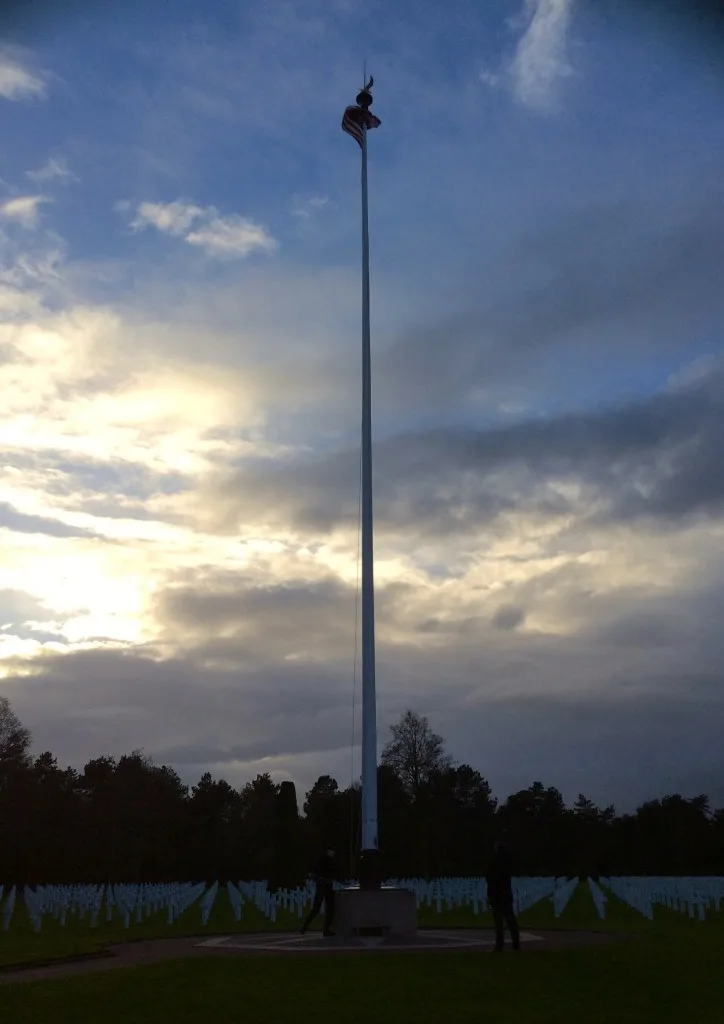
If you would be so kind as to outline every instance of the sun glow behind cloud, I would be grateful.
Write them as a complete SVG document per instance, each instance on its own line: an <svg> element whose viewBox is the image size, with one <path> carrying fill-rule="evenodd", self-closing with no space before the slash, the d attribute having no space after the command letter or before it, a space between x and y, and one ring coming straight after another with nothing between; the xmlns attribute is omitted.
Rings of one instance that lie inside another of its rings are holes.
<svg viewBox="0 0 724 1024"><path fill-rule="evenodd" d="M77 761L100 752L89 723L103 721L117 751L143 744L153 753L243 776L270 762L291 774L337 770L342 733L347 738L358 578L359 390L358 153L340 133L332 84L357 75L349 21L362 15L305 2L289 24L259 7L236 37L206 26L214 45L189 49L186 26L169 27L163 52L83 72L99 85L113 78L102 121L62 61L57 79L34 70L54 62L25 54L0 67L0 91L13 115L38 116L3 175L0 289L0 655L7 691L42 743ZM439 718L457 758L481 759L499 744L505 707L536 731L544 701L559 751L575 749L556 717L563 705L580 710L581 736L594 748L602 714L614 706L621 735L631 736L633 701L674 695L684 710L717 666L718 632L711 624L721 582L721 508L715 471L722 381L717 355L723 232L719 172L683 104L675 117L658 106L661 59L641 52L639 89L572 57L571 44L588 30L614 56L620 42L588 12L563 0L529 0L510 23L471 3L465 14L471 50L456 57L454 76L440 60L439 32L461 29L449 10L424 22L411 60L407 24L395 60L381 62L380 129L373 156L376 557L381 724L411 703ZM399 113L413 109L423 88L437 107L422 133ZM651 175L675 149L679 163L652 191ZM550 764L578 785L582 758ZM489 774L512 780L508 754L501 754ZM665 741L645 733L628 745L643 752ZM290 133L290 110L316 113ZM705 120L703 93L688 83L698 115ZM661 131L643 139L638 119L645 116ZM477 77L482 53L489 59L485 90ZM425 54L425 79L415 70L418 51ZM386 53L394 18L378 43ZM574 99L587 116L567 117ZM247 102L252 77L258 105Z"/></svg>

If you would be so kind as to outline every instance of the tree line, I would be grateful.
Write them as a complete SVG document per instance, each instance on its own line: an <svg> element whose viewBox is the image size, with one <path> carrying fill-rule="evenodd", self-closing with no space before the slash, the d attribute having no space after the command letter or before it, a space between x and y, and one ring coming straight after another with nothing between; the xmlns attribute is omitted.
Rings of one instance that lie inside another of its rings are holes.
<svg viewBox="0 0 724 1024"><path fill-rule="evenodd" d="M139 750L117 758L103 756L92 759L81 770L60 767L50 751L32 757L30 733L15 716L6 698L0 698L0 884L267 879L272 887L301 885L311 862L325 845L335 845L345 875L355 878L358 858L361 794L359 784L341 789L335 779L322 774L305 797L301 814L293 782L276 783L265 773L238 789L206 772L195 786L186 786L172 767L155 764ZM498 803L484 777L468 764L455 764L425 718L408 710L393 728L378 770L379 827L382 868L387 877L469 876L482 874L494 840L503 839L512 847L520 875L724 875L724 809L712 811L705 794L688 800L675 793L643 803L634 814L617 815L613 806L599 807L582 793L570 808L558 790L538 782Z"/></svg>

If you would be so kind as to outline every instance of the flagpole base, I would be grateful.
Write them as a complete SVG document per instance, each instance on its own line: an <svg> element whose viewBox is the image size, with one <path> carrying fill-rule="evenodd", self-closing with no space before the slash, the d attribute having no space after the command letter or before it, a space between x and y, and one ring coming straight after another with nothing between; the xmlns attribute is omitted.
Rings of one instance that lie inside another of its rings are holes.
<svg viewBox="0 0 724 1024"><path fill-rule="evenodd" d="M366 940L373 944L415 939L417 932L417 909L415 893L408 889L382 887L374 890L358 888L338 890L336 894L335 927L337 935L344 939Z"/></svg>
<svg viewBox="0 0 724 1024"><path fill-rule="evenodd" d="M380 890L382 881L380 867L379 850L362 850L360 855L359 878L360 889L365 890Z"/></svg>

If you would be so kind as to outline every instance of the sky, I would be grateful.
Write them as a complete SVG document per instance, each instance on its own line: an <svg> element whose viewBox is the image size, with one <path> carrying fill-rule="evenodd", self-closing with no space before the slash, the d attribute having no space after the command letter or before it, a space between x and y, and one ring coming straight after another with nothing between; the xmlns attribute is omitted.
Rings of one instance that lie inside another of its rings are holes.
<svg viewBox="0 0 724 1024"><path fill-rule="evenodd" d="M724 73L713 35L670 5L599 0L386 0L264 0L109 4L5 5L0 30L0 688L42 749L79 768L91 757L142 750L192 784L206 771L240 786L260 772L295 781L301 795L324 772L345 786L359 775L360 689L355 659L360 405L360 150L339 125L368 65L381 126L370 137L370 185L378 722L380 749L407 707L426 715L454 758L480 769L499 799L536 781L628 811L644 800L678 792L724 804L724 636L724 485L719 444L724 428L724 181Z"/></svg>

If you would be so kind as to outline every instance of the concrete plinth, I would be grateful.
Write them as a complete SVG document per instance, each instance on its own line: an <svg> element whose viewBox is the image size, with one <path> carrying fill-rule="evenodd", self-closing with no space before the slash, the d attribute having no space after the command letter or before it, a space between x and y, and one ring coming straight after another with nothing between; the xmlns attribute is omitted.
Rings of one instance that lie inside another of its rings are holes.
<svg viewBox="0 0 724 1024"><path fill-rule="evenodd" d="M341 937L348 938L374 936L397 938L410 938L415 936L417 931L417 911L415 894L411 890L389 887L377 889L350 888L336 891L335 932Z"/></svg>

